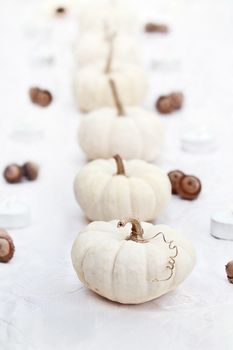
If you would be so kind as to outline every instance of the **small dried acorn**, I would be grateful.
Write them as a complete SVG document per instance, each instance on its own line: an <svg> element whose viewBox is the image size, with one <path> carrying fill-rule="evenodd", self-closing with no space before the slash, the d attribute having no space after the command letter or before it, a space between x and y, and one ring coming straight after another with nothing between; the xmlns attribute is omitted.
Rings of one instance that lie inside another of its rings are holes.
<svg viewBox="0 0 233 350"><path fill-rule="evenodd" d="M174 109L177 110L182 108L184 97L183 93L179 92L175 92L170 94L171 104L172 104Z"/></svg>
<svg viewBox="0 0 233 350"><path fill-rule="evenodd" d="M0 262L6 263L13 257L15 249L13 241L6 231L2 229L0 229Z"/></svg>
<svg viewBox="0 0 233 350"><path fill-rule="evenodd" d="M182 198L188 200L192 200L196 199L201 191L201 183L199 179L197 177L189 175L186 175L182 177L179 183L178 191L178 195Z"/></svg>
<svg viewBox="0 0 233 350"><path fill-rule="evenodd" d="M174 111L170 98L167 96L163 96L159 97L156 103L156 107L158 111L162 114L169 114Z"/></svg>
<svg viewBox="0 0 233 350"><path fill-rule="evenodd" d="M33 181L37 179L39 171L39 169L38 165L33 162L27 162L23 165L22 170L23 168L23 174L29 181Z"/></svg>
<svg viewBox="0 0 233 350"><path fill-rule="evenodd" d="M225 267L228 280L230 283L233 283L233 260L231 261L229 261Z"/></svg>
<svg viewBox="0 0 233 350"><path fill-rule="evenodd" d="M13 184L21 182L23 174L23 172L22 167L16 164L9 164L5 169L3 175L5 179L8 183Z"/></svg>
<svg viewBox="0 0 233 350"><path fill-rule="evenodd" d="M32 102L42 107L46 107L51 103L53 98L51 93L47 90L43 90L37 87L32 87L29 91L29 95Z"/></svg>
<svg viewBox="0 0 233 350"><path fill-rule="evenodd" d="M173 112L182 108L184 97L182 93L180 92L174 92L168 95L161 96L157 99L156 103L156 107L158 111L162 114L169 114Z"/></svg>
<svg viewBox="0 0 233 350"><path fill-rule="evenodd" d="M170 180L172 187L172 194L178 194L180 180L186 175L181 171L179 170L173 170L175 171L170 171L168 174L168 176Z"/></svg>
<svg viewBox="0 0 233 350"><path fill-rule="evenodd" d="M29 94L30 98L33 103L36 103L37 101L37 97L39 90L40 89L36 87L32 87L31 89L30 87Z"/></svg>

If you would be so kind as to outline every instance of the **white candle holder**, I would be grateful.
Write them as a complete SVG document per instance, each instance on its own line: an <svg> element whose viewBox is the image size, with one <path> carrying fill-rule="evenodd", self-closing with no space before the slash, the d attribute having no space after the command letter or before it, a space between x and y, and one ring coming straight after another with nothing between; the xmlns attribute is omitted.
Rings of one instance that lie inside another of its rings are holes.
<svg viewBox="0 0 233 350"><path fill-rule="evenodd" d="M186 131L181 138L181 142L182 148L185 151L193 153L208 153L214 151L217 147L217 143L215 135L214 135L210 129L203 125L198 127L193 127L190 131Z"/></svg>
<svg viewBox="0 0 233 350"><path fill-rule="evenodd" d="M213 214L211 218L211 228L210 232L213 237L220 239L229 240L233 240L233 208L230 209L225 211L220 211Z"/></svg>
<svg viewBox="0 0 233 350"><path fill-rule="evenodd" d="M41 124L37 122L32 120L23 120L17 124L10 135L13 140L27 143L30 142L36 142L41 140L44 136L44 129Z"/></svg>
<svg viewBox="0 0 233 350"><path fill-rule="evenodd" d="M13 198L6 198L0 200L0 227L6 229L13 229L27 227L30 223L30 212L28 206L21 202Z"/></svg>

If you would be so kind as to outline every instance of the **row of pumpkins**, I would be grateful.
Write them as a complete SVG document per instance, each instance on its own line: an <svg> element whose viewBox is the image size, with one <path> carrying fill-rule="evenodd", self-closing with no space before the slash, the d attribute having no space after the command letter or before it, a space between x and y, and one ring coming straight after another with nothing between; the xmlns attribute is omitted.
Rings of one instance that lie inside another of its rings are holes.
<svg viewBox="0 0 233 350"><path fill-rule="evenodd" d="M159 119L154 114L139 107L147 91L147 76L139 62L136 40L130 32L127 16L113 16L116 10L115 4L114 11L104 9L98 16L95 12L95 22L99 24L98 30L91 25L92 9L86 10L86 15L80 18L82 31L75 55L78 66L74 83L75 97L79 108L84 114L80 123L78 134L79 145L90 162L82 168L75 178L74 187L76 199L88 219L92 222L77 236L72 249L72 262L79 278L85 286L102 296L114 301L127 304L136 304L148 301L167 293L177 286L189 275L195 264L195 254L191 244L185 237L166 225L154 225L148 222L156 219L164 212L171 198L171 185L167 174L156 166L147 162L154 161L160 153L163 142L164 132Z"/></svg>

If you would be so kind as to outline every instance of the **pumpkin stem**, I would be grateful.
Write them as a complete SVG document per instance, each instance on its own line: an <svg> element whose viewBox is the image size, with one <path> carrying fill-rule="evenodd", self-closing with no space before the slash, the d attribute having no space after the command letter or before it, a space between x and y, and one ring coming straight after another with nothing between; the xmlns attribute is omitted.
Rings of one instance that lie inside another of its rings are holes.
<svg viewBox="0 0 233 350"><path fill-rule="evenodd" d="M116 107L118 112L118 116L125 116L126 114L122 104L119 98L118 92L114 80L110 79L109 78L109 82L113 97L115 104Z"/></svg>
<svg viewBox="0 0 233 350"><path fill-rule="evenodd" d="M117 227L124 227L127 223L131 223L132 224L130 236L127 237L126 240L131 240L137 242L143 241L143 236L144 232L139 221L139 220L132 218L125 218L127 219L123 219L118 222Z"/></svg>
<svg viewBox="0 0 233 350"><path fill-rule="evenodd" d="M116 33L112 33L114 34L108 35L106 39L109 45L109 50L106 64L105 71L106 74L109 74L111 70L113 54L114 45L114 41L116 36Z"/></svg>
<svg viewBox="0 0 233 350"><path fill-rule="evenodd" d="M122 158L118 155L115 155L113 158L115 159L117 167L117 171L116 175L125 175L125 171L123 162Z"/></svg>

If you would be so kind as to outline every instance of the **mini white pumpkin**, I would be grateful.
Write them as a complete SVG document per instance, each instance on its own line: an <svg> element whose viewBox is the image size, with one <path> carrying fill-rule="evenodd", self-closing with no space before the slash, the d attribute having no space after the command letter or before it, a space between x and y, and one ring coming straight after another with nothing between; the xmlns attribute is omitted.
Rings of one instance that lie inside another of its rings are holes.
<svg viewBox="0 0 233 350"><path fill-rule="evenodd" d="M150 221L156 219L159 215L163 213L167 206L171 197L171 183L166 173L159 168L142 160L132 160L123 162L120 156L116 155L113 159L107 160L99 159L91 162L81 169L74 181L74 190L77 201L87 217L91 220L102 220L107 221L119 218L124 216L131 217L136 217L143 221Z"/></svg>
<svg viewBox="0 0 233 350"><path fill-rule="evenodd" d="M74 85L75 97L79 108L83 111L89 111L104 107L114 107L114 101L109 83L109 79L113 79L118 87L120 97L124 105L136 105L140 104L145 96L147 89L147 76L144 70L140 66L135 64L114 62L113 61L115 46L116 34L112 34L108 41L108 53L104 64L91 64L77 70Z"/></svg>
<svg viewBox="0 0 233 350"><path fill-rule="evenodd" d="M108 54L109 48L108 37L107 33L101 33L103 32L95 33L89 32L80 37L75 49L75 55L76 61L80 67L88 64L92 64L98 62L105 62ZM136 41L134 37L127 35L120 34L116 36L114 48L113 59L114 62L125 62L138 64L140 62L138 46Z"/></svg>
<svg viewBox="0 0 233 350"><path fill-rule="evenodd" d="M80 280L88 288L102 296L113 301L125 304L136 304L143 303L156 298L176 288L181 282L185 280L192 270L195 264L195 254L192 245L188 240L173 229L166 225L153 225L148 223L140 222L134 219L126 219L119 222L115 221L107 222L96 221L88 225L86 229L79 234L74 243L72 249L72 260L74 268Z"/></svg>
<svg viewBox="0 0 233 350"><path fill-rule="evenodd" d="M107 159L112 157L116 154L120 154L125 159L142 159L150 162L160 155L164 139L164 130L158 117L152 112L146 111L138 107L131 107L124 109L118 96L117 90L113 81L110 81L114 102L118 109L110 108L103 108L92 112L83 117L79 127L78 138L80 146L89 160L101 158Z"/></svg>
<svg viewBox="0 0 233 350"><path fill-rule="evenodd" d="M100 31L104 31L106 24L110 30L130 34L134 34L139 32L140 26L137 14L132 6L126 6L125 0L122 4L117 3L113 3L101 5L98 4L94 5L93 0L89 6L84 6L80 12L78 19L79 29L82 35L88 31L96 32Z"/></svg>

